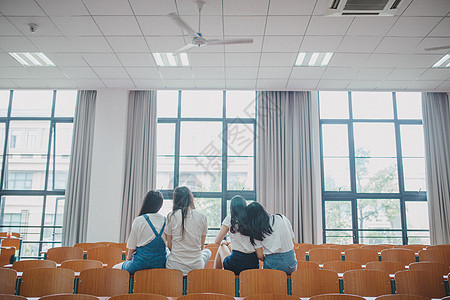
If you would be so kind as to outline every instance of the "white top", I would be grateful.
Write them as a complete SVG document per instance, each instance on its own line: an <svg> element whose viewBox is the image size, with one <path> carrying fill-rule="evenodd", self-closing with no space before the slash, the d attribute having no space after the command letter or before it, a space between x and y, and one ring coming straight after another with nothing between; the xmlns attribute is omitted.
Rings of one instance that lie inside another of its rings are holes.
<svg viewBox="0 0 450 300"><path fill-rule="evenodd" d="M255 252L254 248L250 241L250 238L247 236L245 236L238 232L234 233L233 234L230 230L229 233L230 239L231 245L230 243L232 250L234 250L239 251L245 253L250 253ZM231 216L229 215L223 220L222 225L226 226L231 229Z"/></svg>
<svg viewBox="0 0 450 300"><path fill-rule="evenodd" d="M127 246L128 249L134 249L144 246L150 242L155 238L155 234L146 220L143 215L137 217L133 222L131 231L128 239ZM158 213L151 213L147 215L158 233L160 232L163 226L164 222L164 216ZM163 233L162 236L163 240L165 241L165 237Z"/></svg>
<svg viewBox="0 0 450 300"><path fill-rule="evenodd" d="M189 209L184 222L184 236L182 236L182 215L180 210L168 214L165 233L172 236L172 248L166 262L166 268L171 269L176 269L182 271L183 275L187 275L188 272L192 270L205 268L204 263L201 257L201 237L207 234L208 229L206 216L194 209Z"/></svg>
<svg viewBox="0 0 450 300"><path fill-rule="evenodd" d="M294 249L294 245L292 240L294 237L294 233L289 219L284 216L276 215L270 215L270 223L274 232L270 235L266 236L263 241L254 240L256 244L254 247L255 249L263 247L264 249L264 254L283 253L288 252Z"/></svg>

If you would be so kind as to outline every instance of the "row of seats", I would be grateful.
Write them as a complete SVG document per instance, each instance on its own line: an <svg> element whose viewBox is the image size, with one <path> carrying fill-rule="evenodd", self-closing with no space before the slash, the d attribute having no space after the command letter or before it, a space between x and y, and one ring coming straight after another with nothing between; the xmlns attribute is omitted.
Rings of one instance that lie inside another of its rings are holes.
<svg viewBox="0 0 450 300"><path fill-rule="evenodd" d="M135 273L134 277L130 277L129 272L119 269L97 268L82 271L75 285L75 292L82 294L89 294L97 296L113 296L130 292L137 293L152 293L172 297L178 297L184 294L211 292L243 297L255 294L290 294L300 297L307 297L327 293L337 293L341 292L369 297L374 297L394 293L405 293L437 298L446 297L446 284L442 275L437 273L426 271L400 271L395 274L395 285L391 285L389 274L381 271L373 270L353 270L344 272L341 287L338 273L330 270L312 269L303 269L293 272L289 281L286 274L282 271L266 269L247 270L242 272L237 279L232 271L211 269L196 270L189 272L185 283L181 271L166 269L160 269L142 270ZM37 297L57 293L73 293L75 275L72 270L61 268L35 268L23 272L19 288L19 294L28 297ZM0 269L0 293L7 294L13 294L16 287L16 271L9 269Z"/></svg>

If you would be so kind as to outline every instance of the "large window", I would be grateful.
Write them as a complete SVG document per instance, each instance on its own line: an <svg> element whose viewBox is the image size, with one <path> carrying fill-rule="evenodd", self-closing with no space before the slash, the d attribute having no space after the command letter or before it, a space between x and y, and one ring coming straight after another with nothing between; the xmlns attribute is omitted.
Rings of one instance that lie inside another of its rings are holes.
<svg viewBox="0 0 450 300"><path fill-rule="evenodd" d="M226 215L230 199L235 195L240 194L248 200L255 200L255 108L255 91L158 91L157 97L158 101L157 160L157 188L163 192L165 199L161 213L165 215L172 210L172 197L173 189L178 186L187 186L193 191L196 208L207 216L209 229L207 242L212 242L221 226L221 222Z"/></svg>
<svg viewBox="0 0 450 300"><path fill-rule="evenodd" d="M404 244L430 244L429 235L425 177L424 144L420 93L356 92L319 92L321 141L324 242L330 243L357 243L372 244L381 243Z"/></svg>
<svg viewBox="0 0 450 300"><path fill-rule="evenodd" d="M28 90L12 91L0 90L0 162L1 166L0 187L0 231L12 231L20 233L23 239L21 257L39 257L41 251L61 244L62 222L64 207L64 196L70 157L74 110L76 101L76 91Z"/></svg>

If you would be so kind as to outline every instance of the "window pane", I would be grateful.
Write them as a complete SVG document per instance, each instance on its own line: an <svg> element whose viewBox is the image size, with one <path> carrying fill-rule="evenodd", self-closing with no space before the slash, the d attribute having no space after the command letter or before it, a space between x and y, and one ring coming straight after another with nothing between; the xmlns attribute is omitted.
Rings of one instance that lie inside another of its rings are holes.
<svg viewBox="0 0 450 300"><path fill-rule="evenodd" d="M408 240L408 244L416 244L429 245L431 244L430 239L430 235L429 231L407 231Z"/></svg>
<svg viewBox="0 0 450 300"><path fill-rule="evenodd" d="M370 245L375 244L388 244L401 245L402 243L402 235L401 231L387 231L379 230L377 231L360 231L359 234L359 242L361 243Z"/></svg>
<svg viewBox="0 0 450 300"><path fill-rule="evenodd" d="M348 92L319 92L320 108L320 119L348 119L349 115L348 102Z"/></svg>
<svg viewBox="0 0 450 300"><path fill-rule="evenodd" d="M221 228L221 198L196 198L194 200L195 208L206 216L208 221L208 228Z"/></svg>
<svg viewBox="0 0 450 300"><path fill-rule="evenodd" d="M59 90L61 91L57 91L56 95L55 112L55 117L72 117L74 116L77 97L77 91L73 90Z"/></svg>
<svg viewBox="0 0 450 300"><path fill-rule="evenodd" d="M166 199L163 201L163 205L159 211L160 214L164 216L167 216L171 211L172 213L173 205L173 200L171 199Z"/></svg>
<svg viewBox="0 0 450 300"><path fill-rule="evenodd" d="M156 188L162 190L169 190L174 188L174 163L175 161L174 156L159 156L158 154L157 159L157 171L156 184Z"/></svg>
<svg viewBox="0 0 450 300"><path fill-rule="evenodd" d="M325 191L351 191L350 182L349 158L323 158L324 165L323 167L324 171Z"/></svg>
<svg viewBox="0 0 450 300"><path fill-rule="evenodd" d="M254 190L254 157L229 157L227 162L228 164L227 176L228 174L227 180L228 190Z"/></svg>
<svg viewBox="0 0 450 300"><path fill-rule="evenodd" d="M397 110L397 114L399 119L422 119L421 93L413 92L397 92L396 94Z"/></svg>
<svg viewBox="0 0 450 300"><path fill-rule="evenodd" d="M46 204L44 224L46 226L61 226L63 225L63 221L64 207L65 199L64 195L60 195L62 196L47 196L46 200ZM61 239L57 240L57 241L61 241ZM53 240L51 241L56 241L56 240L51 239Z"/></svg>
<svg viewBox="0 0 450 300"><path fill-rule="evenodd" d="M181 127L180 154L183 156L191 155L212 156L222 156L222 122L182 122Z"/></svg>
<svg viewBox="0 0 450 300"><path fill-rule="evenodd" d="M182 91L181 106L181 117L199 117L218 118L222 118L223 98L223 91Z"/></svg>
<svg viewBox="0 0 450 300"><path fill-rule="evenodd" d="M175 124L173 123L159 123L157 126L157 154L161 156L174 155L175 149Z"/></svg>
<svg viewBox="0 0 450 300"><path fill-rule="evenodd" d="M157 168L156 187L159 189L173 189L174 179L175 145L175 123L158 123L157 128Z"/></svg>
<svg viewBox="0 0 450 300"><path fill-rule="evenodd" d="M387 124L383 123L354 123L354 132L355 154L356 157L396 157L395 133L394 128L394 124L390 123Z"/></svg>
<svg viewBox="0 0 450 300"><path fill-rule="evenodd" d="M253 124L228 124L228 140L227 144L228 148L228 156L254 156L254 128Z"/></svg>
<svg viewBox="0 0 450 300"><path fill-rule="evenodd" d="M50 117L51 113L52 104L53 96L53 91L49 90L22 90L20 91L14 91L13 96L13 100L12 107L11 116L18 117L30 116L37 117Z"/></svg>
<svg viewBox="0 0 450 300"><path fill-rule="evenodd" d="M405 201L406 210L407 228L410 229L429 229L428 206L427 202L421 201Z"/></svg>
<svg viewBox="0 0 450 300"><path fill-rule="evenodd" d="M55 128L56 140L55 149L53 149L53 140L52 140L50 160L49 169L49 176L48 189L51 190L65 189L66 187L69 167L70 160L71 144L73 127L73 123L56 123Z"/></svg>
<svg viewBox="0 0 450 300"><path fill-rule="evenodd" d="M180 163L179 186L183 185L186 186L195 192L220 192L222 184L221 185L222 175L221 177L222 164L220 156L213 157L212 155L207 157L180 157Z"/></svg>
<svg viewBox="0 0 450 300"><path fill-rule="evenodd" d="M167 117L173 118L177 117L178 105L178 91L168 91L160 90L162 91L157 91L157 116L162 118Z"/></svg>
<svg viewBox="0 0 450 300"><path fill-rule="evenodd" d="M379 158L355 158L356 176L356 182L357 192L366 193L388 193L399 192L398 182L397 159Z"/></svg>
<svg viewBox="0 0 450 300"><path fill-rule="evenodd" d="M403 163L404 183L406 191L426 191L425 167L425 158L403 158Z"/></svg>
<svg viewBox="0 0 450 300"><path fill-rule="evenodd" d="M358 229L401 229L400 206L400 199L357 199L357 205Z"/></svg>
<svg viewBox="0 0 450 300"><path fill-rule="evenodd" d="M0 117L6 117L7 115L8 108L10 95L10 91L8 90L0 90Z"/></svg>
<svg viewBox="0 0 450 300"><path fill-rule="evenodd" d="M352 231L328 231L327 229L326 234L326 243L346 244L352 244L353 242L353 238Z"/></svg>
<svg viewBox="0 0 450 300"><path fill-rule="evenodd" d="M348 157L348 130L347 125L337 125L335 124L331 125L327 124L323 124L322 127L323 149L323 153L324 157L334 156L335 157Z"/></svg>
<svg viewBox="0 0 450 300"><path fill-rule="evenodd" d="M352 92L353 118L358 119L393 119L393 110L392 93L384 92Z"/></svg>
<svg viewBox="0 0 450 300"><path fill-rule="evenodd" d="M255 118L255 91L226 91L226 110L227 118Z"/></svg>
<svg viewBox="0 0 450 300"><path fill-rule="evenodd" d="M402 157L424 157L424 142L423 125L401 125L400 128L401 135L402 153Z"/></svg>
<svg viewBox="0 0 450 300"><path fill-rule="evenodd" d="M352 216L351 201L325 201L325 211L326 225L326 229L352 229Z"/></svg>

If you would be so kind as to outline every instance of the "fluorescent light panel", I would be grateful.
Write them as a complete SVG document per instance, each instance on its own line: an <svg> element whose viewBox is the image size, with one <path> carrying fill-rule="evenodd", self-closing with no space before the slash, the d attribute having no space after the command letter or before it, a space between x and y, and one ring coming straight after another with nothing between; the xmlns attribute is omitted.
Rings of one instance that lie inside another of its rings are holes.
<svg viewBox="0 0 450 300"><path fill-rule="evenodd" d="M431 67L433 68L444 68L450 67L450 54L446 54L437 62ZM444 65L446 62L447 64L444 67Z"/></svg>
<svg viewBox="0 0 450 300"><path fill-rule="evenodd" d="M153 53L153 56L155 60L157 65L163 67L171 67L190 66L189 61L187 53L181 53L177 55L176 55L172 53Z"/></svg>
<svg viewBox="0 0 450 300"><path fill-rule="evenodd" d="M333 53L318 53L320 52L308 53L300 52L297 57L296 61L295 66L327 66L331 59L333 55Z"/></svg>
<svg viewBox="0 0 450 300"><path fill-rule="evenodd" d="M9 53L11 56L24 66L55 66L55 65L45 54L41 53Z"/></svg>

